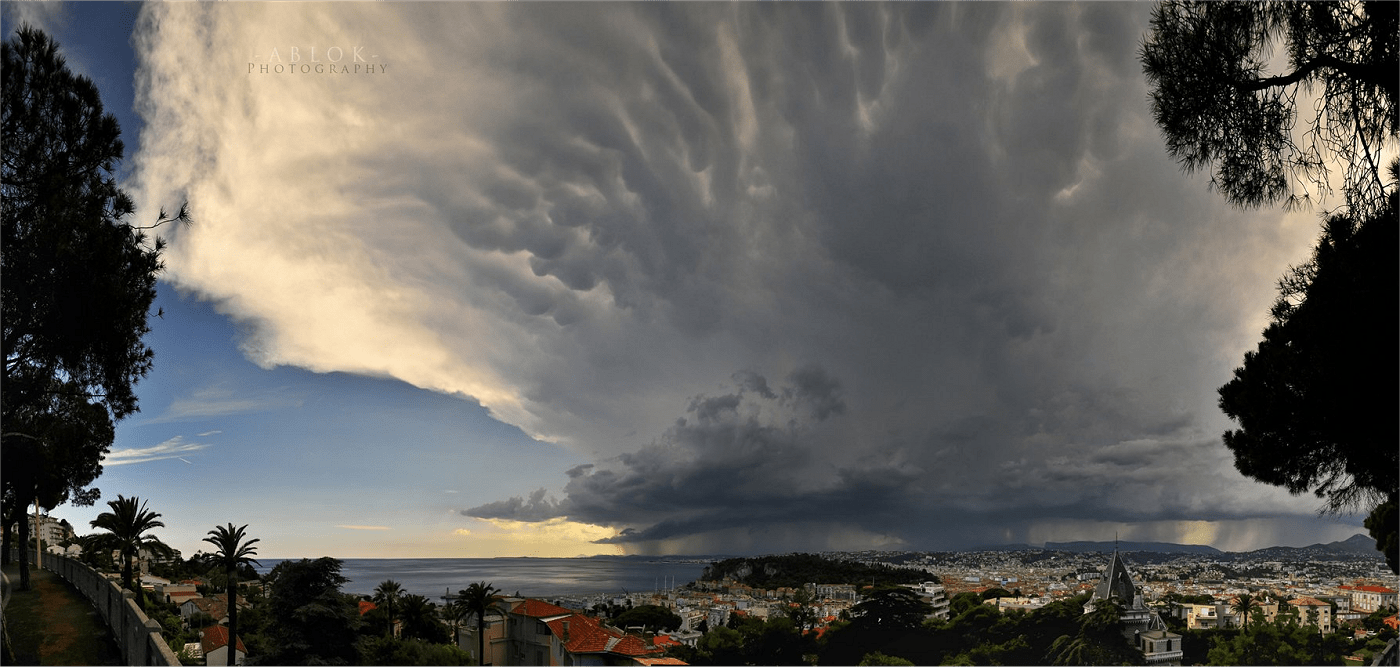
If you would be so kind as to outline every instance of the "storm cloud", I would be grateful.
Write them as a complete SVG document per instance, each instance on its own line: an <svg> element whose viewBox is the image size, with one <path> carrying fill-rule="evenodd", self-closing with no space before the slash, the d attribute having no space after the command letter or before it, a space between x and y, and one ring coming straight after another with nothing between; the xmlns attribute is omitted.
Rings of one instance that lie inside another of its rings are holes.
<svg viewBox="0 0 1400 667"><path fill-rule="evenodd" d="M1309 527L1345 538L1352 528L1308 523L1316 503L1243 480L1218 440L1226 426L1213 394L1262 330L1276 275L1305 256L1317 226L1313 214L1235 210L1164 156L1135 54L1150 8L1135 4L349 4L146 5L138 31L138 107L149 126L138 147L138 199L146 208L188 197L199 224L170 232L169 276L247 326L244 352L260 364L381 375L478 400L498 419L576 451L581 464L560 474L560 486L466 508L466 516L534 522L563 518L616 529L605 541L639 550L706 551L895 545L945 547L1013 540L1098 539L1109 524L1186 540L1208 521L1212 541L1236 545ZM293 45L303 65L332 46L384 67L376 74L288 73ZM1285 528L1244 537L1245 527L1274 520Z"/></svg>

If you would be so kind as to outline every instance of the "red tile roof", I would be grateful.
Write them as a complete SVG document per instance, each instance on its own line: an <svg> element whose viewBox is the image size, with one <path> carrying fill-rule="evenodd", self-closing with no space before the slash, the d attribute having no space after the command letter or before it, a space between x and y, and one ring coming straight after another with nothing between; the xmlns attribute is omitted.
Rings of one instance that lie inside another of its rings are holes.
<svg viewBox="0 0 1400 667"><path fill-rule="evenodd" d="M1360 586L1353 589L1365 592L1388 594L1397 594L1396 590L1380 586Z"/></svg>
<svg viewBox="0 0 1400 667"><path fill-rule="evenodd" d="M604 625L598 619L584 615L570 612L567 616L556 618L546 623L552 633L564 643L565 650L572 654L609 653L632 657L658 655L666 651L663 646L649 645L641 638ZM565 633L565 623L568 623L567 639Z"/></svg>
<svg viewBox="0 0 1400 667"><path fill-rule="evenodd" d="M358 604L359 614L362 616L371 611L377 608L376 604L370 601L360 600Z"/></svg>
<svg viewBox="0 0 1400 667"><path fill-rule="evenodd" d="M224 618L228 615L227 606L224 602L213 598L208 598L196 597L185 601L180 605L192 604L195 611L201 613L207 614L216 620Z"/></svg>
<svg viewBox="0 0 1400 667"><path fill-rule="evenodd" d="M229 641L229 636L227 627L220 625L216 625L206 628L201 631L201 642L202 650L207 654L221 647L227 646ZM241 636L237 639L237 651L247 654L247 650Z"/></svg>
<svg viewBox="0 0 1400 667"><path fill-rule="evenodd" d="M533 599L527 599L515 605L510 612L538 618L572 614L572 610L567 609L541 600Z"/></svg>
<svg viewBox="0 0 1400 667"><path fill-rule="evenodd" d="M689 665L689 664L677 658L669 657L663 657L661 658L635 658L635 661L641 665L650 666L664 665L681 666Z"/></svg>

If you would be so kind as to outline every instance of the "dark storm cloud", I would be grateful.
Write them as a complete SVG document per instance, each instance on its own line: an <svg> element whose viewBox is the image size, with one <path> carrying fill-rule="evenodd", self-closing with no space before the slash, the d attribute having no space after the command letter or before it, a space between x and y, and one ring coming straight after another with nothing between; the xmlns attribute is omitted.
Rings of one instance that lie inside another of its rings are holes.
<svg viewBox="0 0 1400 667"><path fill-rule="evenodd" d="M150 178L203 180L202 205L245 192L270 193L230 205L172 247L172 270L186 282L216 294L258 328L263 361L386 374L438 390L471 394L498 417L568 446L586 462L561 474L557 501L542 490L464 510L475 518L579 521L612 527L629 549L774 544L826 531L825 546L1011 540L1094 521L1243 520L1311 506L1240 478L1217 439L1225 427L1213 394L1262 326L1275 276L1303 253L1315 227L1276 214L1236 212L1165 158L1135 54L1150 6L1113 3L362 5L319 18L400 48L395 75L349 90L358 106L334 104L313 85L279 90L278 107L247 115L293 119L336 109L353 133L288 122L292 140L344 148L325 168L295 160L296 174L217 171L268 162L260 151L199 167L187 161L216 147L273 146L283 124L255 125L230 105L154 88L150 97L189 124L152 137L216 137L218 142L152 151ZM293 237L306 273L268 271L263 224ZM313 327L305 304L330 304L313 322L355 316L357 337ZM171 57L193 48L174 27L143 42ZM254 8L202 6L152 8L171 22L181 13L254 12ZM271 273L296 286L296 300L252 288ZM196 69L176 63L162 70L176 81ZM347 237L354 241L336 252L319 250ZM224 220L247 226L220 236ZM258 205L285 192L260 218Z"/></svg>
<svg viewBox="0 0 1400 667"><path fill-rule="evenodd" d="M565 489L570 519L629 528L606 542L638 544L749 527L793 526L819 511L826 522L897 534L912 544L950 530L978 534L975 521L950 520L946 513L993 513L1004 527L1057 517L1145 521L1236 518L1267 511L1266 494L1233 494L1229 461L1201 422L1211 386L1168 360L1194 354L1175 332L1177 324L1210 328L1228 309L1181 296L1209 292L1196 275L1204 260L1183 253L1203 242L1242 248L1239 238L1217 239L1201 206L1183 195L1191 189L1160 156L1159 140L1142 111L1135 51L1141 16L1138 9L1115 5L1045 7L896 5L871 8L804 6L775 21L772 8L739 13L732 24L759 131L750 152L739 149L733 102L717 83L722 59L694 57L720 48L690 13L661 10L642 19L664 34L665 91L684 87L686 96L651 98L654 130L680 143L693 171L709 171L716 205L706 207L681 174L638 176L643 220L681 219L653 230L631 229L620 235L657 253L645 265L658 302L692 313L677 320L692 334L764 324L785 331L815 329L797 340L823 350L831 368L853 379L861 400L848 404L849 390L823 367L797 367L777 394L752 370L731 376L739 392L698 397L659 442L616 458L613 469L572 476ZM802 235L815 234L817 256L764 255L780 280L801 270L804 284L745 286L782 290L785 321L746 309L732 294L719 297L723 312L697 295L736 285L709 273L699 259L742 240L728 237L743 225L716 226L716 216L735 216L747 165L763 167L750 183L786 194L766 226L802 219ZM757 404L775 397L798 413L788 422L762 420ZM827 428L823 421L842 412L859 415ZM1018 38L1024 59L999 47ZM679 289L682 278L703 289Z"/></svg>

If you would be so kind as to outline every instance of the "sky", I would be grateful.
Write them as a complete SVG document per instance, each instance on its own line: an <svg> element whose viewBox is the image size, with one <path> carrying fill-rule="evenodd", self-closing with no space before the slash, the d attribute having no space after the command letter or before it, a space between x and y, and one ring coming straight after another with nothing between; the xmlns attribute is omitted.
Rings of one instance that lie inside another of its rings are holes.
<svg viewBox="0 0 1400 667"><path fill-rule="evenodd" d="M1240 210L1165 155L1137 57L1151 5L1144 3L757 4L277 3L6 3L5 34L25 20L54 34L74 71L91 76L124 130L123 184L145 222L188 201L194 224L161 228L168 245L149 339L156 367L138 386L142 412L120 422L95 507L54 509L82 531L117 494L145 499L167 525L156 534L188 556L215 525L247 525L263 557L457 557L760 553L865 549L949 550L1012 543L1125 539L1207 544L1229 551L1333 541L1364 531L1357 516L1318 515L1319 500L1254 482L1235 472L1216 392L1260 338L1280 275L1309 256L1321 211Z"/></svg>

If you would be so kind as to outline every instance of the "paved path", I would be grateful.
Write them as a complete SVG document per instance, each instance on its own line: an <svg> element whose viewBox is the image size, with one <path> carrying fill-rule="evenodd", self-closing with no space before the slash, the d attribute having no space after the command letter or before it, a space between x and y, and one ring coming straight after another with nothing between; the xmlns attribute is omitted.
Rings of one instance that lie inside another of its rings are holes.
<svg viewBox="0 0 1400 667"><path fill-rule="evenodd" d="M120 652L108 629L97 612L83 596L54 573L32 567L30 573L31 591L18 591L19 574L18 565L13 563L3 571L14 587L4 608L4 618L8 642L3 660L8 664L70 665L122 665Z"/></svg>

